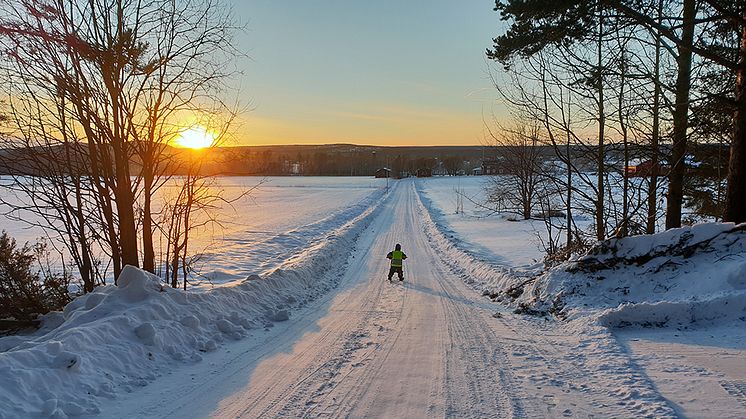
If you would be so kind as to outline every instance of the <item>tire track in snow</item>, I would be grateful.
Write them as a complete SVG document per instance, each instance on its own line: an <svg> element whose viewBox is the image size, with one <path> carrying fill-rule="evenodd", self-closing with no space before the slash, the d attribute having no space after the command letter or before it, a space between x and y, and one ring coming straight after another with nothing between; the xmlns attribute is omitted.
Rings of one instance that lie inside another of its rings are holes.
<svg viewBox="0 0 746 419"><path fill-rule="evenodd" d="M505 358L508 364L512 363L530 373L521 377L526 389L534 388L543 394L537 406L545 407L529 416L543 415L571 417L580 414L591 416L600 412L623 416L627 415L665 417L675 416L675 412L640 369L633 365L631 360L609 333L607 339L596 336L582 342L580 336L569 336L556 326L550 329L538 327L530 321L511 315L509 321L504 318L495 320L519 338L514 339L502 335L496 341L505 340L522 343L508 343L505 348L511 353ZM427 225L423 226L426 235L437 242L433 235L442 235L423 202L419 190L414 188ZM451 253L448 259L440 258L445 269L465 280L470 280L466 270L453 263L454 255L463 253L454 247L455 252L439 251L439 255ZM497 276L510 274L504 267L490 273L485 270L487 265L479 261L480 267L475 272ZM544 337L548 331L560 338L553 341ZM595 356L594 362L601 365L588 365L586 359ZM525 330L517 330L518 325ZM602 345L592 345L592 341ZM471 257L463 255L472 262Z"/></svg>
<svg viewBox="0 0 746 419"><path fill-rule="evenodd" d="M215 416L245 417L253 417L269 415L294 417L306 416L319 404L317 400L323 395L328 383L346 363L346 359L351 351L355 347L354 342L360 338L365 325L369 323L370 318L383 295L382 289L370 282L363 285L362 289L355 293L349 292L335 299L328 312L332 314L341 312L333 307L349 307L350 311L363 316L328 316L330 322L322 325L322 332L312 338L313 342L304 344L306 349L285 360L276 368L273 376L261 382L267 382L267 386L259 385L251 386L262 389L259 394L246 394L250 401L240 400L235 404L244 405L239 409L218 411ZM359 281L360 279L348 274L364 269L366 257L370 255L372 238L368 231L384 230L383 219L378 216L361 236L360 242L356 247L355 257L348 265L343 282ZM300 365L307 366L298 371L295 367Z"/></svg>

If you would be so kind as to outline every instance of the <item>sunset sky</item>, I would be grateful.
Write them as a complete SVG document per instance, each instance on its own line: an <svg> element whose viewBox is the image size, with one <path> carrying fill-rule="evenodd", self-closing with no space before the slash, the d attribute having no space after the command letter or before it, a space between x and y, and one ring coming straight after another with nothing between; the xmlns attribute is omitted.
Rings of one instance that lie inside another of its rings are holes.
<svg viewBox="0 0 746 419"><path fill-rule="evenodd" d="M313 144L343 142L379 145L455 145L480 144L483 138L483 115L489 115L495 107L496 94L487 75L488 64L484 53L501 26L492 0L455 1L451 0L382 0L378 1L322 0L291 1L287 0L232 0L236 18L249 28L237 38L237 45L250 56L238 62L243 74L240 85L240 100L254 108L243 116L238 133L240 144Z"/></svg>

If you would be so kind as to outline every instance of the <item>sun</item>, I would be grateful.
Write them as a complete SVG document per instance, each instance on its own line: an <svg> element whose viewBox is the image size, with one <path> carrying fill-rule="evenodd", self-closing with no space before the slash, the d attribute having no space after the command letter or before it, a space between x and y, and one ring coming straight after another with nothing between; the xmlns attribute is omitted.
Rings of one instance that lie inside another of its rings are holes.
<svg viewBox="0 0 746 419"><path fill-rule="evenodd" d="M180 132L175 141L178 146L186 148L198 149L210 147L215 143L216 135L200 125L195 125Z"/></svg>

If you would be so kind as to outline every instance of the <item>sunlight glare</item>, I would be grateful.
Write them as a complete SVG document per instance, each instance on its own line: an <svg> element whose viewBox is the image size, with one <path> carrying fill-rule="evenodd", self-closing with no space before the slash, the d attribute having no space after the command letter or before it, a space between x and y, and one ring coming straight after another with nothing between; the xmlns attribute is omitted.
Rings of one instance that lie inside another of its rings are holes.
<svg viewBox="0 0 746 419"><path fill-rule="evenodd" d="M212 146L216 138L215 134L209 131L204 127L200 125L196 125L185 130L180 133L176 140L176 144L181 147L188 148L198 149Z"/></svg>

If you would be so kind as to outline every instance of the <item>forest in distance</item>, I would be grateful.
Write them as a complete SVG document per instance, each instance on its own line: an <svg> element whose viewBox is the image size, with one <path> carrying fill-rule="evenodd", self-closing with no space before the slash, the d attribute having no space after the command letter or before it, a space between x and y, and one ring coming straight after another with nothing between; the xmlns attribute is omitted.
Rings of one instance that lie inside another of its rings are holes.
<svg viewBox="0 0 746 419"><path fill-rule="evenodd" d="M382 146L347 144L323 144L319 145L280 145L213 147L198 150L169 147L173 159L187 159L195 154L199 155L202 162L199 169L204 176L276 176L293 175L316 176L373 176L380 168L388 168L399 177L401 173L414 175L420 169L431 169L435 175L470 175L486 161L497 165L501 174L509 173L517 170L508 157L516 146L500 144L465 146ZM721 143L691 144L688 151L690 169L694 168L693 172L712 178L723 180L728 170L728 146ZM35 172L28 156L37 153L55 153L50 151L0 149L0 175L44 175ZM611 169L619 173L624 171L623 145L607 145L606 153ZM594 158L583 158L585 147L574 145L578 159L577 165L586 171L592 172L596 169ZM536 145L537 153L545 163L557 159L551 145ZM631 160L639 163L649 159L649 155L643 147L637 147L632 153ZM183 175L185 165L173 165L171 175ZM143 165L134 157L130 163L134 172L139 171ZM670 146L661 145L662 155L670 154ZM79 150L81 161L87 160L85 148Z"/></svg>

